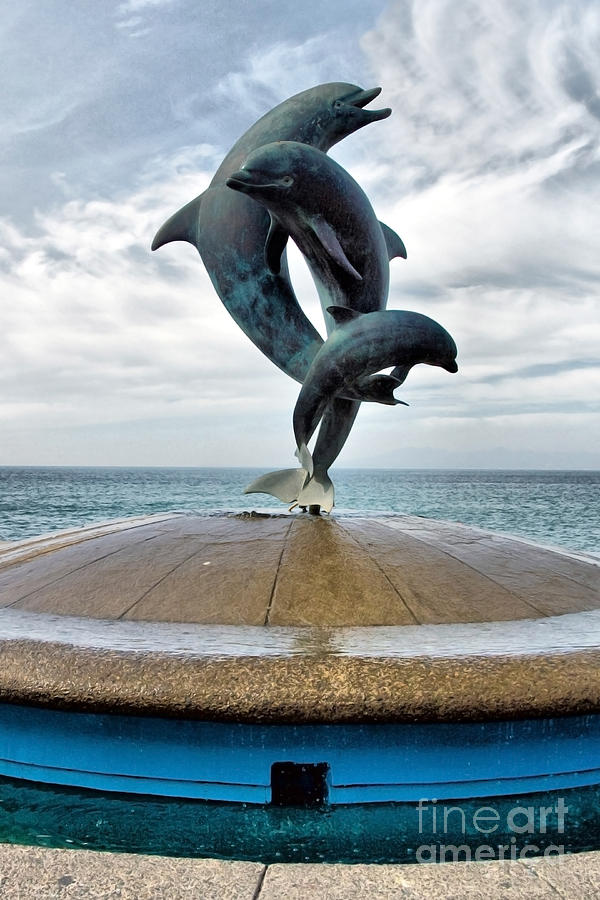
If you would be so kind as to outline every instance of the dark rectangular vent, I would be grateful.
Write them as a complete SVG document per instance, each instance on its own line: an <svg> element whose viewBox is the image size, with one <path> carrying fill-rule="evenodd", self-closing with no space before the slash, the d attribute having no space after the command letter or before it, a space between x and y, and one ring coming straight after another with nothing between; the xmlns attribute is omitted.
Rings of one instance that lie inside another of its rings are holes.
<svg viewBox="0 0 600 900"><path fill-rule="evenodd" d="M272 765L271 772L272 805L280 806L318 807L327 803L328 793L327 781L329 773L329 765L325 763L307 763L277 762Z"/></svg>

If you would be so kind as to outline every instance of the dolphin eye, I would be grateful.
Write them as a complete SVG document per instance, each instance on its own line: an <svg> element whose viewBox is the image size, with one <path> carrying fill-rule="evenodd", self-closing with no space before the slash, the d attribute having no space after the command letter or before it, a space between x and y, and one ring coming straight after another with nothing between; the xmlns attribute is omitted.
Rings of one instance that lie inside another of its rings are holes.
<svg viewBox="0 0 600 900"><path fill-rule="evenodd" d="M342 108L344 104L343 105L343 101L338 99L334 103L334 109L338 110Z"/></svg>
<svg viewBox="0 0 600 900"><path fill-rule="evenodd" d="M281 184L287 187L291 186L294 182L293 176L287 175L281 179Z"/></svg>

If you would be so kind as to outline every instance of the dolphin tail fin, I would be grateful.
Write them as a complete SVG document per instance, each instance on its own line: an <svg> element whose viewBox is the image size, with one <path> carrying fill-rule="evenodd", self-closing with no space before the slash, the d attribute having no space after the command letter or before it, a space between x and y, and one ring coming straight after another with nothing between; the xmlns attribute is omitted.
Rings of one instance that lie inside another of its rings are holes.
<svg viewBox="0 0 600 900"><path fill-rule="evenodd" d="M153 240L151 247L153 251L167 243L174 241L186 241L197 247L198 225L198 219L203 195L199 195L175 213L160 227Z"/></svg>
<svg viewBox="0 0 600 900"><path fill-rule="evenodd" d="M382 222L379 222L386 244L388 252L388 259L391 260L396 257L407 258L407 252L404 244L400 237L388 226Z"/></svg>
<svg viewBox="0 0 600 900"><path fill-rule="evenodd" d="M392 375L380 374L376 374L357 379L354 384L357 398L389 405L408 404L395 398L393 392L402 382Z"/></svg>
<svg viewBox="0 0 600 900"><path fill-rule="evenodd" d="M296 500L308 476L307 470L300 468L270 472L258 478L245 488L244 493L267 493L286 503L290 503Z"/></svg>
<svg viewBox="0 0 600 900"><path fill-rule="evenodd" d="M301 466L308 474L311 478L314 469L312 456L305 443L302 443L300 447L297 447L295 454L299 461Z"/></svg>
<svg viewBox="0 0 600 900"><path fill-rule="evenodd" d="M297 500L299 506L307 507L314 506L320 506L323 511L330 513L334 505L335 496L333 483L327 474L319 473L312 476L305 484L299 493Z"/></svg>

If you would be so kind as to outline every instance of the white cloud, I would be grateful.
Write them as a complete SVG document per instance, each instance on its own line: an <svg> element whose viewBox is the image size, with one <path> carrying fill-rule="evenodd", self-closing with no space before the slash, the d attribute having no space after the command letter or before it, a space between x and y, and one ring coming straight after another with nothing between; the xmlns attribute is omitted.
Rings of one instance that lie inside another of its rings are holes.
<svg viewBox="0 0 600 900"><path fill-rule="evenodd" d="M115 421L200 414L212 404L236 402L265 388L261 381L270 375L269 366L238 329L219 302L197 254L189 245L173 244L152 255L149 246L156 228L178 207L207 186L211 173L198 170L206 160L200 152L156 162L156 170L171 175L161 183L141 181L134 193L104 200L69 202L51 212L37 214L37 237L26 237L8 222L0 222L0 240L5 248L0 263L0 290L5 298L0 346L2 358L0 415L6 428L15 417L42 417L47 424Z"/></svg>
<svg viewBox="0 0 600 900"><path fill-rule="evenodd" d="M380 104L393 106L394 116L363 130L333 150L368 192L379 216L404 237L410 258L393 262L390 306L418 310L440 321L458 341L460 372L456 377L421 365L400 391L410 410L364 405L340 465L588 465L598 427L597 402L600 375L597 367L600 208L592 201L600 167L600 122L594 85L600 84L600 11L594 2L403 0L392 5L362 42L374 79L385 87ZM65 203L38 211L34 233L24 233L8 217L0 222L0 290L4 299L0 337L0 419L3 429L4 462L59 462L292 465L291 416L298 388L255 349L222 307L195 251L189 245L171 244L152 255L148 248L155 230L173 211L203 190L227 149L205 144L152 159L127 188L108 186L103 196L73 200L67 174L54 173L64 188ZM241 117L240 130L284 97L324 80L358 81L353 61L324 34L305 41L265 44L211 89L211 103ZM322 329L315 291L297 253L290 254L296 291L316 325ZM203 87L173 99L184 137L204 103ZM135 0L120 5L121 20L138 29L152 3ZM19 128L37 121L34 106ZM118 427L125 436L118 448L114 436Z"/></svg>
<svg viewBox="0 0 600 900"><path fill-rule="evenodd" d="M405 0L393 3L362 43L395 115L364 133L363 152L353 173L367 189L380 217L398 230L408 247L407 263L394 263L390 305L415 309L437 318L455 337L459 347L460 379L447 387L446 401L456 419L456 433L464 433L456 405L457 392L469 421L476 417L484 433L485 423L512 414L520 421L519 432L525 457L532 446L543 456L543 443L537 441L542 415L554 416L556 441L583 455L597 405L599 369L578 368L579 359L598 360L600 256L598 252L600 209L589 200L600 169L600 120L587 85L600 83L600 58L594 49L600 36L600 11L593 2L452 2L448 0ZM527 374L527 367L538 363L549 367L544 378ZM507 376L501 382L485 382L493 373ZM575 422L572 409L587 408ZM344 162L352 163L344 147Z"/></svg>
<svg viewBox="0 0 600 900"><path fill-rule="evenodd" d="M124 16L134 15L146 10L158 7L162 7L172 5L180 0L125 0L117 6L116 14ZM141 18L136 21L141 21Z"/></svg>

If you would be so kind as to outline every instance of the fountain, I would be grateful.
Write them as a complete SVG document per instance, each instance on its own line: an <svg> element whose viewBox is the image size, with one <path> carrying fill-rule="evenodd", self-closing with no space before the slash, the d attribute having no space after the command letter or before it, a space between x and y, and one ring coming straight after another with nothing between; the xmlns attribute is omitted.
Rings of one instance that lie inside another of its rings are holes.
<svg viewBox="0 0 600 900"><path fill-rule="evenodd" d="M302 92L263 117L233 146L207 191L173 216L157 233L152 248L180 239L196 245L224 304L247 335L282 370L301 383L292 423L299 466L263 475L245 490L266 493L292 506L291 511L202 516L171 514L115 521L9 545L1 550L0 833L4 840L173 854L273 860L428 861L450 858L520 858L521 854L554 854L595 845L598 833L597 798L600 782L599 561L461 525L411 516L333 517L334 489L328 472L350 433L361 402L402 403L393 395L418 363L456 372L456 344L444 328L421 313L386 309L390 259L407 256L402 239L378 220L361 188L325 151L356 129L390 114L365 108L380 91L333 83ZM321 297L327 333L325 342L301 310L289 279L284 246L291 235L305 256Z"/></svg>

